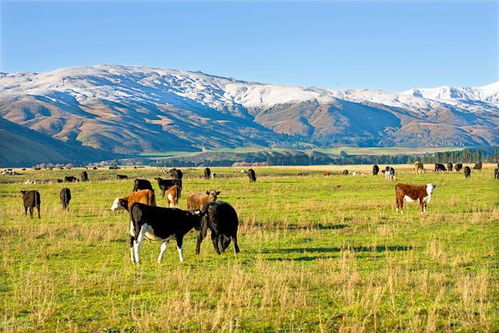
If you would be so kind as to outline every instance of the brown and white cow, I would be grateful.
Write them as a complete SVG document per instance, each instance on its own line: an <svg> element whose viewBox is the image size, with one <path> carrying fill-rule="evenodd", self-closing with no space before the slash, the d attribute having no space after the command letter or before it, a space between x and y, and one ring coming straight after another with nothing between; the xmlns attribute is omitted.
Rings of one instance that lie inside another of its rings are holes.
<svg viewBox="0 0 499 333"><path fill-rule="evenodd" d="M179 186L175 185L174 185L167 190L166 194L168 207L173 208L177 206L178 205L178 201L181 195L181 190Z"/></svg>
<svg viewBox="0 0 499 333"><path fill-rule="evenodd" d="M187 198L187 210L203 210L206 204L217 201L218 196L220 193L220 191L210 190L211 191L207 191L204 193L190 193L188 197Z"/></svg>
<svg viewBox="0 0 499 333"><path fill-rule="evenodd" d="M140 190L132 193L126 197L120 198L116 198L113 203L111 207L111 211L120 210L126 210L128 211L132 204L136 202L139 202L147 205L156 206L155 195L153 191L147 189L145 190Z"/></svg>
<svg viewBox="0 0 499 333"><path fill-rule="evenodd" d="M426 212L426 208L431 199L432 194L436 186L432 184L423 185L423 186L403 184L399 183L395 186L396 194L396 198L397 212L401 211L403 208L404 201L410 202L415 201L419 201L420 207L422 213Z"/></svg>

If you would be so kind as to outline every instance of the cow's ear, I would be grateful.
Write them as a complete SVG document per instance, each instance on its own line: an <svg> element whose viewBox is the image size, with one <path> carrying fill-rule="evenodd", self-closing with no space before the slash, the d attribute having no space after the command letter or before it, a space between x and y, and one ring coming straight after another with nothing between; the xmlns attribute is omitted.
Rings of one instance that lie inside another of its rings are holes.
<svg viewBox="0 0 499 333"><path fill-rule="evenodd" d="M216 193L218 196L221 192L222 191L216 191Z"/></svg>
<svg viewBox="0 0 499 333"><path fill-rule="evenodd" d="M210 193L210 191L206 191L206 194L209 195Z"/></svg>

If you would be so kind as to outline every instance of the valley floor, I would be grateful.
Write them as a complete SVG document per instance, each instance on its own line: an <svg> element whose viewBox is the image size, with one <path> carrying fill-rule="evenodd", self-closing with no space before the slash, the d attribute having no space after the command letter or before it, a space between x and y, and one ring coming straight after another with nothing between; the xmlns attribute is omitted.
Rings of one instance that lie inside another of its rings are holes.
<svg viewBox="0 0 499 333"><path fill-rule="evenodd" d="M397 182L416 184L434 183L436 189L426 215L419 214L417 204L407 204L404 214L395 214L394 182L384 180L383 176L323 175L326 171L336 173L346 169L368 173L372 166L256 167L258 181L251 184L239 168L212 168L219 178L204 181L201 169L185 169L184 190L179 206L184 209L187 193L215 189L222 191L219 200L232 203L240 217L239 242L241 253L235 257L232 246L221 256L215 255L209 236L204 242L199 257L194 254L196 233L190 231L184 242L185 263L179 263L174 242L170 242L162 264L156 264L160 243L146 241L142 248L142 265L131 265L128 248L128 215L122 211L113 212L109 209L114 198L127 195L133 187L132 180L122 181L114 180L116 173L148 179L167 176L154 168L89 171L90 183L23 185L25 179L56 179L68 175L79 176L79 170L21 171L23 176L0 176L0 296L0 331L205 331L340 331L344 332L401 331L468 331L495 332L499 330L498 307L499 181L493 179L493 167L488 164L482 172L473 172L471 179L465 179L462 173L414 174L411 166L395 166L399 172ZM42 219L24 217L20 189L39 189L42 201ZM74 195L68 212L62 211L58 194L62 187L69 187ZM166 207L166 199L158 197L158 205Z"/></svg>

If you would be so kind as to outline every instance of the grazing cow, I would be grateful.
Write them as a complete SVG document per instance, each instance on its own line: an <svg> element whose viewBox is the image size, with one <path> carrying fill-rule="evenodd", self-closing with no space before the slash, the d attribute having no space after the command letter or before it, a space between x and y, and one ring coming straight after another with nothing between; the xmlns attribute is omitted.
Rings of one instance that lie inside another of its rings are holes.
<svg viewBox="0 0 499 333"><path fill-rule="evenodd" d="M418 186L398 183L395 187L396 193L396 198L397 212L402 211L403 207L404 201L410 202L415 201L419 201L420 207L422 213L426 212L426 208L431 199L431 196L436 186L432 184L422 185L424 186Z"/></svg>
<svg viewBox="0 0 499 333"><path fill-rule="evenodd" d="M114 170L121 169L117 166L109 166L110 171L111 170Z"/></svg>
<svg viewBox="0 0 499 333"><path fill-rule="evenodd" d="M168 189L166 193L167 199L167 206L172 208L177 206L178 205L178 201L181 195L181 191L179 187L176 184Z"/></svg>
<svg viewBox="0 0 499 333"><path fill-rule="evenodd" d="M154 190L150 182L150 181L143 179L135 179L134 182L133 192L140 190L148 189L149 190L154 191Z"/></svg>
<svg viewBox="0 0 499 333"><path fill-rule="evenodd" d="M151 240L161 240L162 242L160 249L160 253L157 260L159 264L166 249L167 241L171 238L175 237L180 261L184 261L182 248L184 235L193 228L197 230L201 230L201 220L204 214L202 211L187 211L176 208L166 208L150 206L139 203L134 203L130 208L130 250L132 263L140 263L140 249L144 238Z"/></svg>
<svg viewBox="0 0 499 333"><path fill-rule="evenodd" d="M459 172L463 167L462 163L456 163L454 166L454 170L457 172Z"/></svg>
<svg viewBox="0 0 499 333"><path fill-rule="evenodd" d="M240 252L237 241L238 219L236 211L230 204L220 201L222 202L209 202L202 211L206 214L202 217L201 230L198 234L196 249L196 254L200 254L201 243L207 234L207 230L210 229L211 233L211 237L215 251L219 255L226 250L232 240L234 244L234 251L236 254Z"/></svg>
<svg viewBox="0 0 499 333"><path fill-rule="evenodd" d="M419 162L415 162L415 170L416 174L423 173L424 173L424 166L422 162L418 161Z"/></svg>
<svg viewBox="0 0 499 333"><path fill-rule="evenodd" d="M390 166L387 166L383 171L385 178L385 179L394 181L396 178L396 173L394 168Z"/></svg>
<svg viewBox="0 0 499 333"><path fill-rule="evenodd" d="M441 171L445 172L446 170L447 172L445 165L439 163L435 163L434 172L437 173Z"/></svg>
<svg viewBox="0 0 499 333"><path fill-rule="evenodd" d="M81 175L81 181L83 182L87 182L89 180L88 177L88 173L86 171L82 171L80 177Z"/></svg>
<svg viewBox="0 0 499 333"><path fill-rule="evenodd" d="M97 170L97 167L94 167L91 169L96 170Z"/></svg>
<svg viewBox="0 0 499 333"><path fill-rule="evenodd" d="M465 166L464 168L464 172L465 178L469 178L471 175L471 168L469 166Z"/></svg>
<svg viewBox="0 0 499 333"><path fill-rule="evenodd" d="M128 179L128 176L127 175L117 174L116 177L119 181L120 180Z"/></svg>
<svg viewBox="0 0 499 333"><path fill-rule="evenodd" d="M482 169L482 162L479 162L475 164L473 168L473 169L481 171Z"/></svg>
<svg viewBox="0 0 499 333"><path fill-rule="evenodd" d="M375 176L379 173L380 169L378 165L374 165L372 169L372 174Z"/></svg>
<svg viewBox="0 0 499 333"><path fill-rule="evenodd" d="M56 179L56 182L58 183L62 183L65 182L61 179Z"/></svg>
<svg viewBox="0 0 499 333"><path fill-rule="evenodd" d="M449 163L451 162L447 163L447 170L448 172L452 172L453 170L453 163Z"/></svg>
<svg viewBox="0 0 499 333"><path fill-rule="evenodd" d="M190 193L188 197L187 198L187 210L202 210L204 206L210 202L217 201L217 198L221 191L217 191L211 190L209 191L204 192L206 193Z"/></svg>
<svg viewBox="0 0 499 333"><path fill-rule="evenodd" d="M169 171L170 175L173 179L177 179L181 180L183 177L183 172L179 169L174 168L170 170Z"/></svg>
<svg viewBox="0 0 499 333"><path fill-rule="evenodd" d="M60 199L62 206L64 210L68 209L68 206L70 202L71 198L71 193L69 188L62 188L60 192Z"/></svg>
<svg viewBox="0 0 499 333"><path fill-rule="evenodd" d="M499 168L496 168L494 171L494 179L497 179L495 180L499 179Z"/></svg>
<svg viewBox="0 0 499 333"><path fill-rule="evenodd" d="M152 206L156 206L155 193L151 190L148 189L144 190L140 190L132 193L126 197L120 198L116 198L113 203L111 207L111 211L120 210L129 210L133 203L138 202L148 205Z"/></svg>
<svg viewBox="0 0 499 333"><path fill-rule="evenodd" d="M342 175L348 175L349 173L349 171L345 169L345 170L342 171Z"/></svg>
<svg viewBox="0 0 499 333"><path fill-rule="evenodd" d="M163 179L159 177L158 177L154 179L157 180L158 184L159 187L162 192L162 197L166 196L165 195L165 192L171 187L175 185L178 186L182 191L182 180L180 179Z"/></svg>
<svg viewBox="0 0 499 333"><path fill-rule="evenodd" d="M76 177L72 176L65 176L64 178L64 182L77 182L79 181Z"/></svg>
<svg viewBox="0 0 499 333"><path fill-rule="evenodd" d="M248 176L250 182L256 182L256 174L254 170L250 168L247 172Z"/></svg>
<svg viewBox="0 0 499 333"><path fill-rule="evenodd" d="M324 172L323 175L325 177L329 177L330 175L330 173L328 172Z"/></svg>
<svg viewBox="0 0 499 333"><path fill-rule="evenodd" d="M23 202L25 214L26 215L29 208L30 217L32 218L33 216L33 209L36 208L38 214L38 218L40 218L40 206L41 202L40 197L40 193L36 190L21 190L21 191Z"/></svg>
<svg viewBox="0 0 499 333"><path fill-rule="evenodd" d="M204 169L204 178L207 180L211 178L211 172L210 167L209 169L208 167Z"/></svg>

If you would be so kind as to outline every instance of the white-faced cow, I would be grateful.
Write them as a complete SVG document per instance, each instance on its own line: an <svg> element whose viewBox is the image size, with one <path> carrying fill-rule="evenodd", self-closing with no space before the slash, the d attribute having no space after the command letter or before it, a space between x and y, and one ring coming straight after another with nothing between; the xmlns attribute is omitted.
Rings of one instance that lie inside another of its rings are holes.
<svg viewBox="0 0 499 333"><path fill-rule="evenodd" d="M396 172L394 168L390 166L386 166L385 170L383 170L384 175L385 179L393 181L396 179Z"/></svg>
<svg viewBox="0 0 499 333"><path fill-rule="evenodd" d="M214 202L216 201L208 203L203 210L204 214L202 221L201 230L198 234L196 249L196 254L199 254L202 241L206 237L208 228L211 232L211 238L216 253L220 254L226 250L232 240L234 244L234 250L236 254L240 252L237 240L238 218L236 211L231 205L225 202Z"/></svg>
<svg viewBox="0 0 499 333"><path fill-rule="evenodd" d="M211 191L207 191L204 193L190 193L188 197L187 198L187 210L202 210L208 202L217 201L217 196L221 193L220 191L210 190Z"/></svg>
<svg viewBox="0 0 499 333"><path fill-rule="evenodd" d="M62 206L64 210L67 210L71 199L71 193L69 188L62 188L60 192L60 199Z"/></svg>
<svg viewBox="0 0 499 333"><path fill-rule="evenodd" d="M415 201L419 202L422 213L426 212L426 208L431 199L432 194L436 186L432 184L422 185L424 186L418 186L398 183L395 188L396 192L396 198L397 212L402 211L403 207L404 201L410 202Z"/></svg>
<svg viewBox="0 0 499 333"><path fill-rule="evenodd" d="M149 190L154 191L154 190L149 180L143 179L135 179L134 182L133 192L137 192L136 191L148 189Z"/></svg>
<svg viewBox="0 0 499 333"><path fill-rule="evenodd" d="M29 208L30 217L32 218L33 216L33 209L36 208L38 214L38 218L40 218L40 208L41 202L40 193L36 190L21 190L24 208L24 215L26 215Z"/></svg>
<svg viewBox="0 0 499 333"><path fill-rule="evenodd" d="M155 193L151 190L138 190L140 191L133 192L126 197L120 198L116 198L113 203L111 207L111 211L120 210L129 210L133 203L138 202L142 203L147 205L156 206Z"/></svg>
<svg viewBox="0 0 499 333"><path fill-rule="evenodd" d="M130 250L132 263L140 263L140 249L144 238L161 241L160 253L157 260L160 264L169 239L175 238L180 261L184 262L183 252L182 248L184 235L193 228L197 230L201 230L201 219L204 213L200 211L187 211L176 208L166 208L150 206L139 203L134 203L130 208Z"/></svg>

